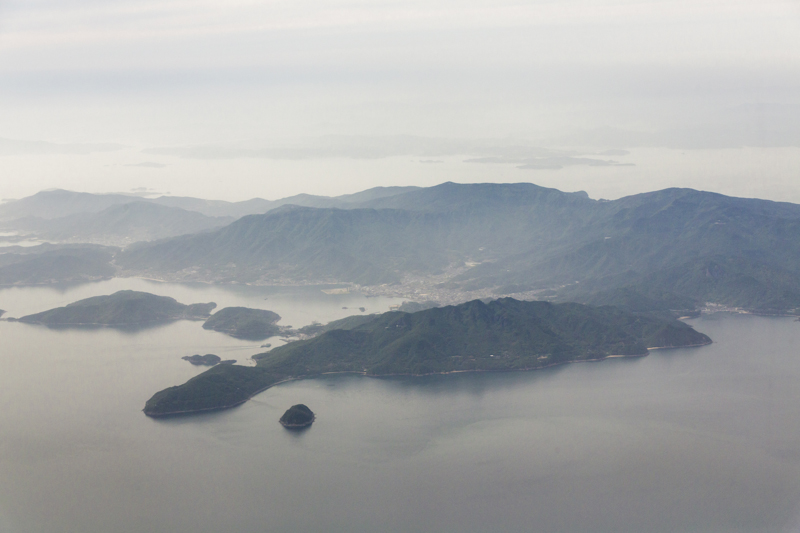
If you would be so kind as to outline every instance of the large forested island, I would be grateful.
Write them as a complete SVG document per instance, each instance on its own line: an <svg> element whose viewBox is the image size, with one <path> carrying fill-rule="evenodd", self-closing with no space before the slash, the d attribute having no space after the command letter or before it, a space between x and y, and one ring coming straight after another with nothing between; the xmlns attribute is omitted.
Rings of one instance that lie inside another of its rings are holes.
<svg viewBox="0 0 800 533"><path fill-rule="evenodd" d="M216 312L203 324L203 328L225 333L231 336L247 340L262 340L278 334L281 328L275 324L282 318L278 314L268 310L254 309L243 307L226 307Z"/></svg>
<svg viewBox="0 0 800 533"><path fill-rule="evenodd" d="M353 372L372 376L415 375L461 371L499 371L530 370L570 362L599 360L612 356L644 356L649 348L699 346L712 342L707 336L680 321L630 312L611 306L596 307L573 303L530 302L504 298L487 303L477 300L454 306L430 309L414 313L390 312L375 316L366 321L340 321L340 329L328 330L309 340L295 342L255 356L257 367L217 366L180 385L158 392L146 403L144 411L148 416L169 416L231 407L241 404L255 394L281 381L337 372Z"/></svg>
<svg viewBox="0 0 800 533"><path fill-rule="evenodd" d="M118 327L161 324L183 319L198 320L207 318L216 304L212 302L187 305L179 303L175 299L139 291L123 290L110 295L93 297L77 301L66 306L18 318L19 322L61 327L80 326L113 326Z"/></svg>

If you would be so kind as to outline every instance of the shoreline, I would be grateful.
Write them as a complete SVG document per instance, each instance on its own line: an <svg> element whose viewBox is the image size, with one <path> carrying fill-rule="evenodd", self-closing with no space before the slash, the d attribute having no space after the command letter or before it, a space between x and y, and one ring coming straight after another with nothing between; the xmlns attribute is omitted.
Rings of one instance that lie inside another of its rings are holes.
<svg viewBox="0 0 800 533"><path fill-rule="evenodd" d="M682 346L671 346L651 347L646 348L649 350L677 349L682 348L700 347L709 345L713 343L713 340L706 343L701 343Z"/></svg>
<svg viewBox="0 0 800 533"><path fill-rule="evenodd" d="M79 284L104 281L115 279L136 279L158 283L191 284L195 283L212 286L224 286L228 285L262 287L302 287L333 286L335 291L345 290L350 294L361 294L368 298L377 296L415 301L420 299L419 288L413 285L403 285L389 289L382 285L363 285L353 282L330 280L301 281L281 279L245 281L228 280L188 279L178 276L153 277L132 272L121 271L112 276L106 276L82 280L73 280L56 283L44 282L25 284L0 284L0 288L49 286L63 284ZM455 291L451 294L440 295L437 300L443 305L454 305L475 299L512 297L521 300L534 300L537 295L546 289L537 289L518 293L499 294L483 291ZM778 310L761 310L730 306L708 302L697 309L701 315L722 312L770 317L800 317L800 311ZM686 315L677 318L681 320L692 319L700 316Z"/></svg>
<svg viewBox="0 0 800 533"><path fill-rule="evenodd" d="M712 342L682 346L652 347L647 348L647 352L643 354L624 355L618 354L611 354L600 358L576 360L554 363L542 366L514 369L503 369L489 370L485 369L463 370L457 370L419 374L400 373L375 375L369 374L365 371L349 371L327 372L304 376L290 377L270 384L254 392L246 398L235 403L222 406L164 413L148 413L143 409L144 414L151 418L168 418L217 411L234 408L245 403L258 394L280 384L307 379L313 379L320 376L343 374L359 375L370 378L411 377L419 377L465 373L473 373L528 372L576 363L588 363L601 362L608 359L644 358L648 355L650 350L676 349L707 346L713 343Z"/></svg>
<svg viewBox="0 0 800 533"><path fill-rule="evenodd" d="M302 424L291 424L285 423L281 420L278 421L284 428L289 429L300 429L310 427L316 419L316 415L313 413L312 418L309 422Z"/></svg>
<svg viewBox="0 0 800 533"><path fill-rule="evenodd" d="M202 317L192 318L186 317L170 319L166 321L146 321L122 323L114 323L110 324L102 323L70 323L50 324L42 322L38 322L24 321L20 319L9 317L4 320L11 322L17 322L30 325L43 326L54 329L82 328L85 327L98 328L103 327L118 328L122 328L134 326L167 325L181 320L196 321L205 321L209 317Z"/></svg>

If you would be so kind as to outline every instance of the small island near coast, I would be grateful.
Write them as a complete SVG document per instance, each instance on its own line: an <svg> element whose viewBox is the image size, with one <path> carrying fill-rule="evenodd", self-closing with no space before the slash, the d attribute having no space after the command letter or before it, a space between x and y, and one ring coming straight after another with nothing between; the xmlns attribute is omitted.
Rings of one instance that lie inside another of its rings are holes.
<svg viewBox="0 0 800 533"><path fill-rule="evenodd" d="M208 354L202 355L197 354L190 356L183 356L182 359L187 361L194 365L213 366L220 363L221 359L220 357L214 354Z"/></svg>
<svg viewBox="0 0 800 533"><path fill-rule="evenodd" d="M648 355L648 347L685 347L711 344L710 338L677 319L630 312L611 306L595 306L573 303L558 304L502 298L488 303L477 300L458 305L434 308L411 313L397 311L340 320L316 328L315 337L294 342L254 356L257 366L218 365L180 385L160 391L146 402L144 413L150 417L173 416L233 407L277 383L331 373L347 372L373 376L442 374L456 372L532 370L571 362L598 361L612 356L635 357Z"/></svg>
<svg viewBox="0 0 800 533"><path fill-rule="evenodd" d="M53 327L70 327L93 326L119 327L164 324L183 319L192 320L201 320L207 318L216 306L213 302L187 305L179 303L173 298L138 291L124 290L109 295L93 297L77 301L65 306L26 316L13 320L30 324L40 324Z"/></svg>
<svg viewBox="0 0 800 533"><path fill-rule="evenodd" d="M305 404L297 404L288 409L279 420L280 424L287 429L300 429L308 427L315 421L315 415Z"/></svg>
<svg viewBox="0 0 800 533"><path fill-rule="evenodd" d="M283 330L276 324L281 318L278 314L268 310L254 309L243 307L226 307L216 312L203 324L203 328L228 334L233 337L248 340L262 340L279 334Z"/></svg>

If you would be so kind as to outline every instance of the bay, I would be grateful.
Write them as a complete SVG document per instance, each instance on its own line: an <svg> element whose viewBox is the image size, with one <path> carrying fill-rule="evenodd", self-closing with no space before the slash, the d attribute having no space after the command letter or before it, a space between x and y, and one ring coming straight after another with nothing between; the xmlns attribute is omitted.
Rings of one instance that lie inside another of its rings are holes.
<svg viewBox="0 0 800 533"><path fill-rule="evenodd" d="M194 353L213 353L247 364L260 345L202 329L199 322L182 321L132 332L109 329L59 330L13 322L0 321L0 531L19 532L178 532L333 531L750 532L797 531L800 489L800 323L791 319L713 313L689 322L716 341L708 347L657 351L641 359L614 359L523 373L490 373L382 379L337 375L282 384L229 411L178 419L152 420L140 412L152 392L181 383L202 371L179 358ZM273 310L294 327L360 313L385 311L400 300L321 292L320 287L291 288L165 284L143 280L119 279L70 287L11 288L0 290L0 307L16 317L124 288L172 296L184 303L215 301L222 307L237 304ZM290 433L276 421L294 403L306 403L318 416L312 428Z"/></svg>

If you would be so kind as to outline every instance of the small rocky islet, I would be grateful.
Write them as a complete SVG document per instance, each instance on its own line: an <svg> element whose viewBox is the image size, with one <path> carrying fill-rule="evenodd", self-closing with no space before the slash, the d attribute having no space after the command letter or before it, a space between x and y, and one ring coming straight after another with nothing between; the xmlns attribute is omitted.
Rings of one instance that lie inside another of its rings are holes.
<svg viewBox="0 0 800 533"><path fill-rule="evenodd" d="M217 364L221 361L220 357L214 354L208 354L202 355L197 354L190 356L183 356L182 359L187 361L194 365L212 366Z"/></svg>
<svg viewBox="0 0 800 533"><path fill-rule="evenodd" d="M298 429L310 426L315 421L315 415L305 404L298 404L289 408L282 416L279 421L281 425L288 429Z"/></svg>
<svg viewBox="0 0 800 533"><path fill-rule="evenodd" d="M191 356L183 356L182 359L187 361L194 365L213 366L218 364L225 365L234 364L237 360L223 360L218 356L214 354L206 354L204 355L196 354Z"/></svg>

